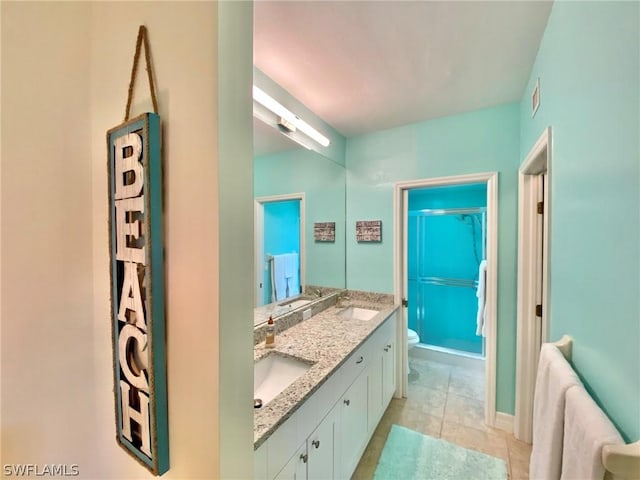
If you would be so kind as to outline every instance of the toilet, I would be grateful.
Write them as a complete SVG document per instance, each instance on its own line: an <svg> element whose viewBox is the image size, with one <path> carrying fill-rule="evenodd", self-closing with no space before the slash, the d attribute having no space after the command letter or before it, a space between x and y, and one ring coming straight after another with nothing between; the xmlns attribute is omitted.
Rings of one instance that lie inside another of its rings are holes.
<svg viewBox="0 0 640 480"><path fill-rule="evenodd" d="M418 344L420 340L418 334L414 330L408 329L407 334L407 351L411 350L414 347ZM409 362L407 356L407 372L410 372Z"/></svg>
<svg viewBox="0 0 640 480"><path fill-rule="evenodd" d="M407 336L407 346L408 350L410 350L416 345L419 343L419 338L418 334L414 330L408 329Z"/></svg>

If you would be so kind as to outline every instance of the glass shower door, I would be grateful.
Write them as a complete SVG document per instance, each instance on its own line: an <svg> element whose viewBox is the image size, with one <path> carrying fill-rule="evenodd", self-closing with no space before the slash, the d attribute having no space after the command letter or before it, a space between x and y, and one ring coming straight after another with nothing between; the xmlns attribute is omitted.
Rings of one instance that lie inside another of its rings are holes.
<svg viewBox="0 0 640 480"><path fill-rule="evenodd" d="M482 259L484 241L483 214L480 209L468 210L440 210L435 213L420 213L414 217L414 244L408 244L415 257L408 260L414 269L410 269L409 295L415 294L415 327L423 344L475 354L482 354L482 337L476 335L476 323L478 308L478 301L476 294L479 264Z"/></svg>

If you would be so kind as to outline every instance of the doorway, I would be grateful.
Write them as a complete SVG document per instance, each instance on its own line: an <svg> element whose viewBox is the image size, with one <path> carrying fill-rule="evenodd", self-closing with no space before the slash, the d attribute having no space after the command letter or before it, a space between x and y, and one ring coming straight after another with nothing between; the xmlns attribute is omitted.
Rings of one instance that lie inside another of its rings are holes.
<svg viewBox="0 0 640 480"><path fill-rule="evenodd" d="M531 443L532 438L533 397L540 349L543 342L549 341L549 306L548 293L549 249L549 231L551 207L550 196L551 128L547 127L522 163L519 172L518 249L517 332L516 371L516 394L514 435L520 440Z"/></svg>
<svg viewBox="0 0 640 480"><path fill-rule="evenodd" d="M260 306L298 295L304 290L305 280L305 223L304 214L305 210L304 193L290 194L256 198L255 203L255 284L255 307Z"/></svg>
<svg viewBox="0 0 640 480"><path fill-rule="evenodd" d="M398 376L401 380L398 385L397 396L407 397L409 371L407 341L409 322L409 256L410 252L409 239L410 222L409 217L410 192L421 189L476 185L481 185L485 190L486 206L482 212L472 212L483 214L484 232L485 241L484 255L486 262L486 274L484 298L485 309L484 313L485 335L481 342L485 357L484 364L484 422L491 427L496 425L495 399L496 373L497 303L497 240L498 236L497 221L498 195L497 172L486 173L436 178L396 183L394 191L395 226L394 224L395 292L396 302L403 304L398 325L398 338L403 348L398 349ZM464 221L475 222L469 217L463 217L461 212L443 212L442 219L458 221L462 227Z"/></svg>
<svg viewBox="0 0 640 480"><path fill-rule="evenodd" d="M422 356L433 357L432 352L439 352L439 357L454 363L459 356L484 360L484 273L486 262L486 184L472 184L456 186L418 188L409 190L407 247L408 251L407 271L408 288L408 328L416 333L419 340L416 351L424 352Z"/></svg>

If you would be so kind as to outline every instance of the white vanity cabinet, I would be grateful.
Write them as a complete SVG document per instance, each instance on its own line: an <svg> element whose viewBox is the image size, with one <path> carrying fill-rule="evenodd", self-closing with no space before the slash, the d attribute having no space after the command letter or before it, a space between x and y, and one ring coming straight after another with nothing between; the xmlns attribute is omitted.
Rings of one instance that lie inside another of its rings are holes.
<svg viewBox="0 0 640 480"><path fill-rule="evenodd" d="M288 462L278 474L274 480L327 480L335 477L334 468L334 459L335 455L334 446L334 434L336 422L335 413L335 407L310 436L305 440Z"/></svg>
<svg viewBox="0 0 640 480"><path fill-rule="evenodd" d="M363 445L368 439L368 372L362 372L340 400L340 421L338 430L341 444L340 451L339 469L340 473L336 478L349 478L355 469L363 450Z"/></svg>
<svg viewBox="0 0 640 480"><path fill-rule="evenodd" d="M386 406L395 393L396 387L396 365L397 347L395 331L395 321L393 334L386 336L387 340L383 343L382 352L382 388L383 402Z"/></svg>
<svg viewBox="0 0 640 480"><path fill-rule="evenodd" d="M341 367L333 373L319 389L315 392L254 452L254 478L271 480L313 480L346 479L351 477L367 444L395 390L395 352L396 314L392 313L388 319L361 345L349 356Z"/></svg>
<svg viewBox="0 0 640 480"><path fill-rule="evenodd" d="M330 479L335 477L335 467L334 463L335 451L335 445L334 438L337 421L336 416L337 409L334 408L307 440L307 452L308 456L307 471L307 480L323 480Z"/></svg>
<svg viewBox="0 0 640 480"><path fill-rule="evenodd" d="M306 441L305 444L301 445L289 461L275 478L275 480L303 480L307 478L307 456Z"/></svg>
<svg viewBox="0 0 640 480"><path fill-rule="evenodd" d="M396 333L396 318L394 313L375 333L372 337L372 352L370 364L368 368L369 376L368 405L368 432L372 434L379 422L395 391L396 361L395 341Z"/></svg>
<svg viewBox="0 0 640 480"><path fill-rule="evenodd" d="M267 480L268 476L267 469L267 444L263 443L258 449L254 451L254 480Z"/></svg>

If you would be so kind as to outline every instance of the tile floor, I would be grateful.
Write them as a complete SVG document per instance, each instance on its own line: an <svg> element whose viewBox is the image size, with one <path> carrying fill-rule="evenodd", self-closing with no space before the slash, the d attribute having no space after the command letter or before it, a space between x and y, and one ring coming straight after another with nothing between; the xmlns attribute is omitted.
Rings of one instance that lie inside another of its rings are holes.
<svg viewBox="0 0 640 480"><path fill-rule="evenodd" d="M371 439L352 478L358 480L367 480L373 477L379 457L392 424L398 424L434 437L444 439L452 443L506 460L509 480L521 480L528 479L528 465L531 446L518 440L511 434L484 425L484 371L466 368L410 357L410 370L407 399L393 399Z"/></svg>

